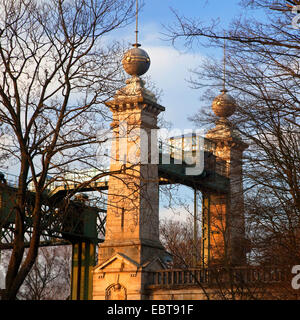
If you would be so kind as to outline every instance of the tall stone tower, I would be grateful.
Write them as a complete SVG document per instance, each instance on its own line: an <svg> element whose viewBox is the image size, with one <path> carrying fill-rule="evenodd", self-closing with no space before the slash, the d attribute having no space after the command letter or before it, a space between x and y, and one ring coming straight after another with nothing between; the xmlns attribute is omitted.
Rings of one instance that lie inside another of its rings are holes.
<svg viewBox="0 0 300 320"><path fill-rule="evenodd" d="M249 146L243 142L237 133L233 130L230 122L227 118L235 112L236 106L235 100L229 95L224 87L221 94L214 99L212 106L215 115L219 117L216 123L216 127L208 131L206 137L216 143L215 155L220 159L225 161L226 166L225 170L226 174L229 179L229 189L227 194L215 193L204 193L204 228L205 242L203 248L203 252L205 256L205 266L211 266L216 264L221 265L243 265L246 261L246 247L244 217L244 202L242 172L242 165L243 151Z"/></svg>
<svg viewBox="0 0 300 320"><path fill-rule="evenodd" d="M106 103L113 115L112 128L113 132L112 153L110 168L111 174L109 178L108 198L105 241L99 246L98 263L93 272L93 299L143 299L147 298L143 288L147 283L147 271L152 271L164 268L163 260L166 253L159 240L159 202L158 153L156 137L157 121L158 114L165 110L157 101L154 95L144 87L144 81L139 77L149 69L150 60L146 52L136 43L125 55L122 62L125 70L132 77L126 81L126 86L117 92L113 100Z"/></svg>

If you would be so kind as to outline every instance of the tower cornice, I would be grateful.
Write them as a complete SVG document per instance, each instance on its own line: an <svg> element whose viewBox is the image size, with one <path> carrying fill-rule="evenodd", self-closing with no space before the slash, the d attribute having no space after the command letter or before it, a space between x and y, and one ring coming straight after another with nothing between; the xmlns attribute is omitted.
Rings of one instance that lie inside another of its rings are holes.
<svg viewBox="0 0 300 320"><path fill-rule="evenodd" d="M165 107L162 106L154 101L142 96L132 96L130 97L122 97L118 98L118 97L105 103L108 106L112 112L119 112L131 110L141 110L152 113L153 114L158 115L160 112L165 111Z"/></svg>

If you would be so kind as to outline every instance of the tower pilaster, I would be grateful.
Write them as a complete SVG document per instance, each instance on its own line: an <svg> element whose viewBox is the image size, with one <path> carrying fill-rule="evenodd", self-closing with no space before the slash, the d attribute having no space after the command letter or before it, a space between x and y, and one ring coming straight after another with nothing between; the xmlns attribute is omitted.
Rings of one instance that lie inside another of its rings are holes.
<svg viewBox="0 0 300 320"><path fill-rule="evenodd" d="M155 133L157 126L157 117L159 113L165 110L157 101L154 95L144 87L144 82L138 75L133 74L131 79L126 81L127 85L116 93L114 99L106 103L113 115L113 120L112 124L113 136L109 181L105 241L99 246L98 257L98 266L94 269L93 299L117 299L133 299L145 299L144 287L147 283L147 271L152 271L164 268L163 260L165 255L165 251L159 240L159 188L158 165L157 143Z"/></svg>
<svg viewBox="0 0 300 320"><path fill-rule="evenodd" d="M220 262L233 265L242 265L246 263L245 232L244 203L243 180L242 167L243 151L248 147L232 129L230 122L226 119L220 119L217 123L216 127L212 129L206 134L206 138L210 139L216 143L216 147L215 154L217 158L225 161L226 165L226 174L229 179L229 186L228 193L224 194L210 193L210 213L211 231L210 238L211 249L210 247L211 262Z"/></svg>
<svg viewBox="0 0 300 320"><path fill-rule="evenodd" d="M213 111L219 118L216 123L215 127L207 132L206 137L216 143L215 154L216 158L226 163L226 175L229 179L229 185L227 193L208 192L204 194L204 199L203 218L205 223L203 225L204 242L203 243L204 265L244 265L246 261L245 219L244 216L244 203L243 180L242 167L243 151L249 146L242 141L239 135L232 127L231 123L227 118L234 114L236 107L236 101L228 94L226 89L223 89L221 94L214 99L212 106Z"/></svg>

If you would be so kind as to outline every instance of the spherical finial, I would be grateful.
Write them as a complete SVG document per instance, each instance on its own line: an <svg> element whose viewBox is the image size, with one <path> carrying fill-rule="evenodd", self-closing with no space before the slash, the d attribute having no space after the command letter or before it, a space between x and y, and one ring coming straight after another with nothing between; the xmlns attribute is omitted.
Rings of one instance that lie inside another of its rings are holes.
<svg viewBox="0 0 300 320"><path fill-rule="evenodd" d="M124 69L129 75L134 76L140 76L146 73L148 70L150 66L150 59L146 51L138 47L141 46L137 43L133 45L134 47L126 52L123 59L122 60L123 67Z"/></svg>
<svg viewBox="0 0 300 320"><path fill-rule="evenodd" d="M212 108L216 116L223 118L225 118L229 117L234 114L234 113L236 109L236 103L233 97L228 94L226 89L223 89L221 94L217 96L214 100L212 104Z"/></svg>

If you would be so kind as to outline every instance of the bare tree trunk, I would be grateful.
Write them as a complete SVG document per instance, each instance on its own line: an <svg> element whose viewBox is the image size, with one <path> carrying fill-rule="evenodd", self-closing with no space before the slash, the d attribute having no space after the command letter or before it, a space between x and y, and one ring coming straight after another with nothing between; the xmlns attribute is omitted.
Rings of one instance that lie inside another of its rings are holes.
<svg viewBox="0 0 300 320"><path fill-rule="evenodd" d="M12 160L20 165L13 209L10 216L15 216L13 248L6 277L6 286L3 299L15 299L21 285L33 266L37 256L41 230L41 219L44 213L42 207L48 205L43 197L49 187L58 181L63 181L68 174L74 170L99 167L97 160L97 147L106 140L98 136L100 130L105 128L106 111L102 105L110 97L121 84L124 77L118 57L123 51L120 45L103 46L101 39L111 31L126 25L134 16L134 0L95 0L47 1L25 0L10 1L0 0L1 19L0 24L6 27L0 30L0 69L1 73L0 90L0 117L1 123L0 134L8 139L0 139L1 165L9 166ZM24 238L25 230L28 226L28 220L32 221L32 230L29 248L25 255L24 242L29 240ZM95 177L91 177L91 182L109 173L103 170ZM66 204L77 191L72 189L67 196ZM78 186L90 183L86 181L78 183ZM29 191L28 184L34 189Z"/></svg>

